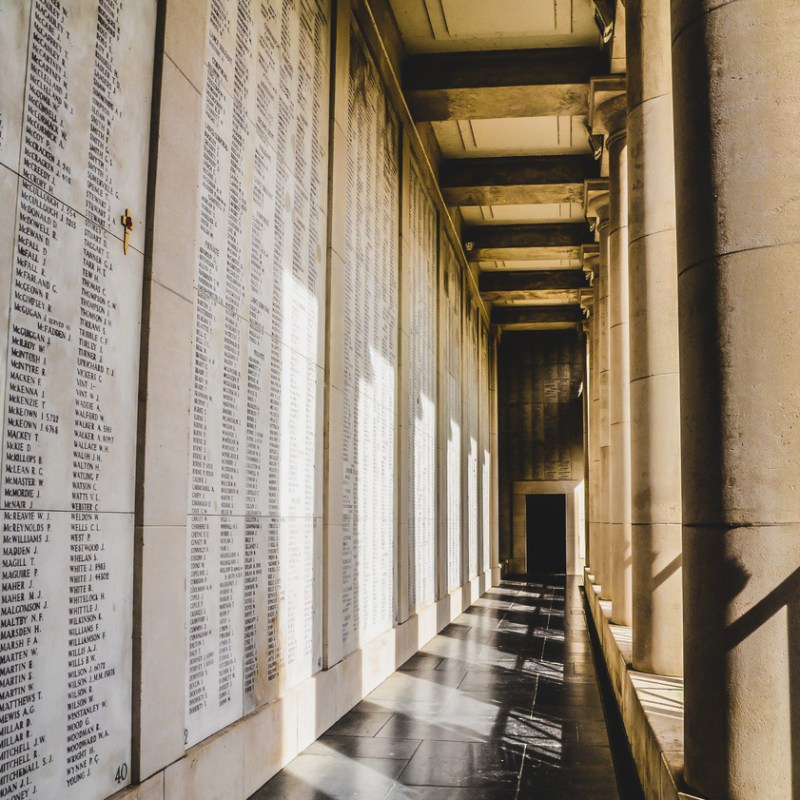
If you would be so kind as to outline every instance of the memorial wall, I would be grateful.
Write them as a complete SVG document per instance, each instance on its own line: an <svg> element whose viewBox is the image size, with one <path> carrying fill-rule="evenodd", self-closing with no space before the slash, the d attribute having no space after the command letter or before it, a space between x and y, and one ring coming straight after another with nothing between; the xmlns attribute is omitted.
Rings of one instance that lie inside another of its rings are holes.
<svg viewBox="0 0 800 800"><path fill-rule="evenodd" d="M345 654L392 626L395 620L396 480L397 371L399 287L400 128L376 68L357 32L350 39L349 80L349 126L346 207L344 327L343 635Z"/></svg>
<svg viewBox="0 0 800 800"><path fill-rule="evenodd" d="M438 219L433 202L416 165L412 164L408 172L405 231L409 250L406 270L407 294L403 299L407 306L407 358L411 367L408 371L405 425L406 471L405 515L407 527L409 566L409 611L413 612L430 604L436 599L436 486L437 313Z"/></svg>
<svg viewBox="0 0 800 800"><path fill-rule="evenodd" d="M490 364L489 349L490 345L489 328L484 322L480 320L479 351L479 409L480 415L479 432L481 512L481 539L480 570L484 571L490 569L491 555L491 474L492 468L490 407L490 388L489 384Z"/></svg>
<svg viewBox="0 0 800 800"><path fill-rule="evenodd" d="M136 422L144 220L155 15L152 3L139 8L114 0L97 0L80 5L52 0L46 3L4 3L0 17L0 48L4 62L0 104L0 284L5 298L0 331L0 380L2 384L2 608L0 612L0 798L85 798L106 796L130 781L132 660L131 652ZM128 207L134 228L129 242L121 221Z"/></svg>
<svg viewBox="0 0 800 800"><path fill-rule="evenodd" d="M268 777L387 675L487 585L494 523L490 515L489 330L431 174L405 109L396 101L374 39L344 0L175 0L152 2L36 0L0 3L0 52L6 55L0 90L0 292L0 400L2 404L2 539L0 585L0 799L102 800L132 783L125 799L247 797L249 781ZM341 506L341 545L330 531L331 485ZM331 377L335 358L343 364L341 387ZM178 227L164 197L181 209Z"/></svg>
<svg viewBox="0 0 800 800"><path fill-rule="evenodd" d="M233 0L211 6L208 22L204 95L195 312L187 585L189 589L186 744L197 742L321 668L321 473L324 372L324 311L327 189L329 9L324 0L274 0L267 4Z"/></svg>
<svg viewBox="0 0 800 800"><path fill-rule="evenodd" d="M467 578L474 578L478 573L480 511L479 484L478 476L479 468L479 458L478 441L479 433L478 396L479 386L478 363L478 314L471 289L467 294L464 346L465 356L464 366L463 393L464 454L465 460L464 470L465 482L464 517L464 529L466 534Z"/></svg>
<svg viewBox="0 0 800 800"><path fill-rule="evenodd" d="M463 582L464 564L463 541L463 490L462 481L463 467L462 458L463 446L462 423L462 369L464 289L463 274L454 251L448 242L444 249L443 282L443 325L445 333L442 357L444 364L443 421L446 442L445 463L445 508L447 589L452 591Z"/></svg>

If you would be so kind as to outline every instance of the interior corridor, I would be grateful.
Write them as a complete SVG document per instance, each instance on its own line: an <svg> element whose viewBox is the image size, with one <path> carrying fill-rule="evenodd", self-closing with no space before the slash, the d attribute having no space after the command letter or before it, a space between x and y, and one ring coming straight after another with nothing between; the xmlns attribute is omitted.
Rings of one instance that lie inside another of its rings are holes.
<svg viewBox="0 0 800 800"><path fill-rule="evenodd" d="M552 578L544 582L505 581L485 594L254 795L250 799L334 800L341 798L504 800L508 798L626 800L638 797L635 789L626 791L625 752L611 752L578 578ZM618 760L621 777L618 785L612 755Z"/></svg>

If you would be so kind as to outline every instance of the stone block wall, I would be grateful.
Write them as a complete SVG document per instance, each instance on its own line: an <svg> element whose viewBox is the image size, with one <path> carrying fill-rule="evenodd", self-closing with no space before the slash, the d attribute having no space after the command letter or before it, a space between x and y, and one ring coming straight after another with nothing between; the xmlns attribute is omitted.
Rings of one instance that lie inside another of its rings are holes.
<svg viewBox="0 0 800 800"><path fill-rule="evenodd" d="M498 347L498 388L500 401L498 409L499 509L500 557L502 561L513 560L514 504L514 483L523 482L530 485L529 494L539 482L546 491L553 491L553 486L580 483L584 478L582 397L583 373L583 342L577 331L520 331L505 333Z"/></svg>

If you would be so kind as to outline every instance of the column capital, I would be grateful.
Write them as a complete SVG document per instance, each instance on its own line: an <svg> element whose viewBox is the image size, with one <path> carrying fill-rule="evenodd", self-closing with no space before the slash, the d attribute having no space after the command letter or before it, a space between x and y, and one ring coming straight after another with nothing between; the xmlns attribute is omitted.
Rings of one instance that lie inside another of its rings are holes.
<svg viewBox="0 0 800 800"><path fill-rule="evenodd" d="M610 212L610 202L609 181L607 177L597 179L588 179L584 181L584 200L583 204L584 214L595 233L595 238L597 241L599 229L603 226L608 224Z"/></svg>
<svg viewBox="0 0 800 800"><path fill-rule="evenodd" d="M580 323L582 332L589 337L591 328L591 318L594 313L595 305L595 291L591 288L586 288L579 291L578 297L580 306L582 313L582 317Z"/></svg>
<svg viewBox="0 0 800 800"><path fill-rule="evenodd" d="M626 83L626 76L622 74L608 76L594 77L590 79L588 120L593 134L603 134L610 137L625 131L627 114Z"/></svg>
<svg viewBox="0 0 800 800"><path fill-rule="evenodd" d="M586 319L588 319L594 311L595 297L595 292L593 288L587 287L578 291L578 298L580 307Z"/></svg>
<svg viewBox="0 0 800 800"><path fill-rule="evenodd" d="M583 271L587 279L590 286L594 286L598 275L599 267L599 244L581 245L580 257Z"/></svg>

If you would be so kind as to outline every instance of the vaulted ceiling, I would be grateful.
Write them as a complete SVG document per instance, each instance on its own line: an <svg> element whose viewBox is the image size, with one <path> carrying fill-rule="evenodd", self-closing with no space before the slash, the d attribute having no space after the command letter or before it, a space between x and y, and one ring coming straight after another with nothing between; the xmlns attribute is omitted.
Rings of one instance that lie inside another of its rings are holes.
<svg viewBox="0 0 800 800"><path fill-rule="evenodd" d="M403 89L412 115L438 150L441 193L461 229L465 255L479 269L481 294L492 309L493 323L512 329L570 327L580 319L579 294L587 285L581 268L581 249L595 241L584 216L584 182L601 174L587 127L590 77L624 71L624 8L614 9L609 0L447 0L390 0L406 54L402 72ZM604 45L601 29L616 9L616 34Z"/></svg>

